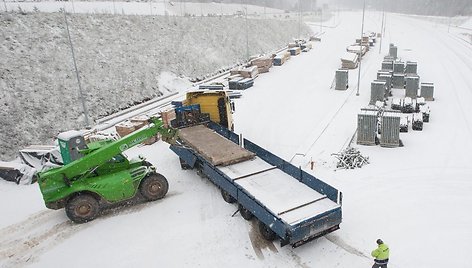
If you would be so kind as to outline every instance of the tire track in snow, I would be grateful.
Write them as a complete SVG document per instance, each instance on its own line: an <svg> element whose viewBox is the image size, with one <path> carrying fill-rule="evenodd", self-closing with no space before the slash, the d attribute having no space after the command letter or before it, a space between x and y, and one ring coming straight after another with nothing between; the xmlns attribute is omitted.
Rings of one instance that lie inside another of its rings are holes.
<svg viewBox="0 0 472 268"><path fill-rule="evenodd" d="M0 267L20 267L29 264L38 260L41 255L74 235L79 232L100 223L108 218L121 215L133 214L154 205L158 205L161 201L145 202L138 198L134 200L104 208L97 219L91 222L83 224L76 224L69 220L62 220L66 219L63 210L56 211L50 210L45 210L38 213L34 214L23 221L4 228L0 230ZM167 198L181 194L177 192L170 192L165 196Z"/></svg>

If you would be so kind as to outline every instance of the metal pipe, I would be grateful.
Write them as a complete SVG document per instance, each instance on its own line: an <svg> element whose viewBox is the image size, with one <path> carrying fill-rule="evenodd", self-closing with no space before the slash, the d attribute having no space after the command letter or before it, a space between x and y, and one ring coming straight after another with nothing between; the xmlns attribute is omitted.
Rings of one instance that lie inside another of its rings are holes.
<svg viewBox="0 0 472 268"><path fill-rule="evenodd" d="M359 67L358 78L358 82L356 96L359 96L360 80L361 76L361 72L362 54L362 41L364 25L365 11L365 0L364 0L363 7L362 23L360 41L359 59Z"/></svg>
<svg viewBox="0 0 472 268"><path fill-rule="evenodd" d="M71 38L65 9L64 10L64 16L67 32L68 37L72 55L76 76L78 84L79 93L79 97L81 101L84 114L86 127L90 126L89 122L88 111L85 102L82 90L79 74L77 66L76 61L74 50Z"/></svg>

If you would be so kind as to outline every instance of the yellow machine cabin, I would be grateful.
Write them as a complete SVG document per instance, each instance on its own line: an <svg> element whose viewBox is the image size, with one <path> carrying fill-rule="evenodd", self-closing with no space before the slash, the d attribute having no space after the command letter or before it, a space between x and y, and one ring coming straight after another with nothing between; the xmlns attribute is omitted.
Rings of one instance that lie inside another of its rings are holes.
<svg viewBox="0 0 472 268"><path fill-rule="evenodd" d="M198 91L188 92L186 95L186 100L184 101L184 105L190 105L199 104L202 113L208 113L210 116L210 120L219 124L231 130L234 130L234 127L232 113L234 110L234 104L230 100L228 95L226 91L210 90L212 91Z"/></svg>

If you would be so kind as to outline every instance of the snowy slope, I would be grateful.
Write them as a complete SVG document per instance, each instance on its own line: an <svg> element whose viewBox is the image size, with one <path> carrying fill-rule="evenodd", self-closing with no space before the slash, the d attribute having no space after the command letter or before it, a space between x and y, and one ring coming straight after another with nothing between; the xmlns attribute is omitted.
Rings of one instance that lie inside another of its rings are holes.
<svg viewBox="0 0 472 268"><path fill-rule="evenodd" d="M244 59L246 54L246 24L242 18L218 18L214 17L196 18L186 17L99 15L71 14L68 19L83 90L91 119L95 119L138 102L158 96L168 90L159 86L159 80L162 72L170 72L183 77L201 76L232 65ZM65 27L63 15L58 13L30 13L23 15L16 13L0 13L1 44L0 71L0 118L2 123L0 127L0 159L9 160L16 156L17 150L30 144L51 144L53 136L60 131L83 127L84 118L78 95L78 89ZM298 23L293 21L263 20L248 20L249 32L249 54L256 54L282 47L298 34ZM303 26L302 33L306 35L309 29Z"/></svg>
<svg viewBox="0 0 472 268"><path fill-rule="evenodd" d="M44 1L32 2L6 2L7 10L21 10L29 12L36 10L42 12L57 12L61 9L65 9L67 12L76 13L94 13L115 14L138 15L168 15L185 16L194 15L198 16L219 15L231 15L240 14L246 10L246 5L236 4L217 3L213 2L209 3L171 2L159 2L151 1L147 2L99 1L74 1L66 2ZM268 8L252 5L247 5L247 10L249 15L262 14L278 14L285 12L279 9ZM5 10L4 5L1 5L0 10Z"/></svg>
<svg viewBox="0 0 472 268"><path fill-rule="evenodd" d="M472 119L468 116L471 112L472 86L471 66L472 52L470 45L447 31L447 26L438 26L430 22L399 15L388 14L386 36L381 55L376 47L366 55L362 65L360 96L355 95L357 71L350 71L350 88L345 93L330 89L335 69L340 66L339 57L358 34L361 13L342 13L339 27L325 29L322 42L316 44L312 51L293 58L282 67L275 67L257 79L254 87L244 92L244 96L236 104L236 129L248 138L289 160L296 152L307 155L294 157L293 162L307 169L310 158L315 161L314 175L343 191L343 222L340 230L296 249L262 241L254 227L239 216L230 217L237 207L225 203L214 186L191 171L180 170L178 158L162 143L133 149L128 155L144 154L169 178L170 192L163 200L112 211L93 222L83 225L72 225L61 211L49 211L39 206L39 195L35 185L24 187L21 192L8 186L2 187L6 193L15 193L22 205L14 214L13 219L4 216L0 221L0 262L7 266L29 263L39 267L55 267L67 262L71 267L100 266L229 267L369 267L372 263L368 253L375 247L375 240L381 236L391 248L391 267L468 267L472 260L468 247L472 238L472 217L467 212L472 206L472 166L468 154L472 148ZM371 158L371 163L361 169L348 171L334 171L334 159L329 155L345 146L355 131L357 110L368 103L370 86L390 41L399 46L399 55L406 60L417 60L422 81L434 82L436 87L430 123L426 124L422 132L411 132L400 135L406 147L392 149L360 146L360 150ZM367 29L379 29L380 14L367 12ZM12 213L6 202L0 202L0 211ZM77 258L77 252L86 257Z"/></svg>

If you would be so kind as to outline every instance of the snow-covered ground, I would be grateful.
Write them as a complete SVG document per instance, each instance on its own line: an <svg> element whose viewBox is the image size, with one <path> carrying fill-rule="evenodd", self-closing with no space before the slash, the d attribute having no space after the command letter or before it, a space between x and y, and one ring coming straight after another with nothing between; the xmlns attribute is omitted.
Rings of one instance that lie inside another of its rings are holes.
<svg viewBox="0 0 472 268"><path fill-rule="evenodd" d="M7 10L15 10L48 12L57 12L61 9L65 9L67 12L76 13L94 13L115 14L138 15L167 15L186 16L193 15L197 16L220 15L232 15L241 14L246 12L246 5L236 4L217 3L213 2L209 3L174 2L152 1L146 2L102 1L70 1L64 2L48 1L32 2L6 2L6 6ZM271 15L285 13L281 9L268 8L252 5L247 5L247 13L251 15ZM5 11L5 5L1 5L0 11Z"/></svg>
<svg viewBox="0 0 472 268"><path fill-rule="evenodd" d="M298 153L306 156L295 156L292 161L343 192L343 222L340 230L295 249L261 240L255 227L237 215L230 217L237 208L223 201L216 187L192 171L180 170L178 158L162 142L129 150L128 155L144 154L169 179L170 191L163 200L110 211L91 223L80 225L70 224L63 211L45 210L37 185L21 187L0 181L0 213L9 216L0 218L0 263L6 267L27 264L40 267L53 267L65 264L74 267L92 266L235 267L369 267L372 263L369 253L373 249L377 238L382 238L391 248L391 267L468 267L472 261L468 248L472 238L472 217L468 212L472 207L472 166L469 155L472 148L472 106L468 105L472 98L472 47L454 32L448 32L447 25L396 14L389 14L381 54L378 45L367 53L362 64L360 96L356 96L357 70L350 71L349 91L330 90L336 68L340 66L339 57L358 35L361 16L359 12L344 12L337 27L326 28L321 43L316 43L313 50L293 58L281 67L273 67L269 73L261 75L236 104L236 131L253 141L288 160ZM335 161L330 155L347 145L355 131L357 111L369 101L370 85L391 42L397 44L402 60L417 60L421 82L435 82L435 101L431 103L431 122L426 124L423 131L400 134L406 147L390 149L378 147L358 146L362 153L370 157L371 163L361 169L346 171L334 171ZM374 31L380 29L380 13L366 12L366 29ZM308 162L312 159L316 162L314 171L308 170Z"/></svg>

